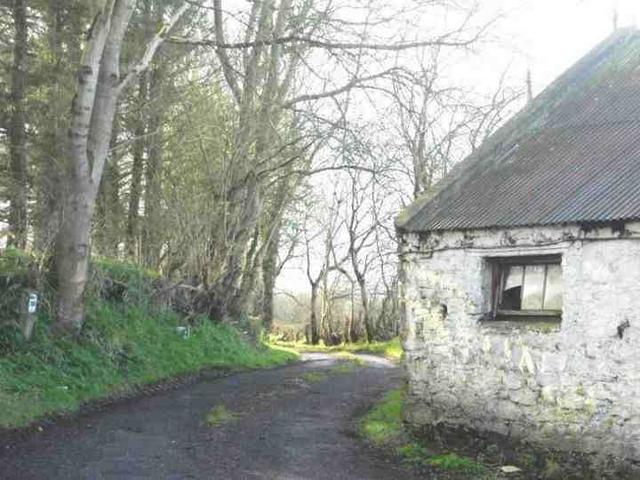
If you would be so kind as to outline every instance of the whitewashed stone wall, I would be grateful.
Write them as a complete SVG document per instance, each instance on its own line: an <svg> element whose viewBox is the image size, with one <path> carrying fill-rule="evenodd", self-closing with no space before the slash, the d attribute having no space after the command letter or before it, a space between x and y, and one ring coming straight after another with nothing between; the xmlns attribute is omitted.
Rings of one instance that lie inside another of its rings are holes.
<svg viewBox="0 0 640 480"><path fill-rule="evenodd" d="M585 231L578 226L422 234L404 234L401 240L401 259L403 274L402 294L405 308L404 343L409 384L406 418L416 426L435 425L461 426L508 435L562 450L574 450L603 455L612 455L640 463L640 223L629 223L622 232L608 227ZM490 270L486 257L561 253L564 286L562 322L533 326L509 322L481 321L490 310ZM630 326L619 336L618 327L627 320Z"/></svg>

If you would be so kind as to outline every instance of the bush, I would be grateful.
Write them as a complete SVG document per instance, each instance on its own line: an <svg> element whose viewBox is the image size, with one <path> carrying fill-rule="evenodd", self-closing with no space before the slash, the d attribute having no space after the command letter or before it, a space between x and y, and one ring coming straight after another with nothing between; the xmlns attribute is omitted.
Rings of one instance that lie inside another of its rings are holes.
<svg viewBox="0 0 640 480"><path fill-rule="evenodd" d="M158 273L141 267L132 263L125 263L103 258L99 258L92 261L90 268L90 281L87 289L89 298L99 298L107 301L118 302L140 306L148 306L153 297L156 285L162 279Z"/></svg>

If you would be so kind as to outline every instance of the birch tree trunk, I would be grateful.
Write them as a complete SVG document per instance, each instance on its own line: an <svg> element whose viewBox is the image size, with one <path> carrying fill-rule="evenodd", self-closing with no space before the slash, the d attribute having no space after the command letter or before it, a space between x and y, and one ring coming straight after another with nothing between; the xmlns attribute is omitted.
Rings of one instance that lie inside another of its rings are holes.
<svg viewBox="0 0 640 480"><path fill-rule="evenodd" d="M69 134L71 143L71 156L72 162L67 196L63 208L63 218L57 242L57 268L58 284L56 314L56 325L59 330L67 332L78 332L82 326L84 318L84 296L88 273L91 223L95 206L95 200L110 140L117 99L117 83L119 79L119 55L124 35L132 10L132 2L113 0L107 2L95 18L79 70L75 96L72 107L72 121Z"/></svg>
<svg viewBox="0 0 640 480"><path fill-rule="evenodd" d="M147 68L167 32L180 18L187 9L187 4L177 10L166 27L161 29L150 43L139 64L133 66L124 78L120 78L120 57L126 32L136 0L106 0L96 16L90 31L79 70L75 96L72 107L72 120L69 134L71 147L71 165L67 198L64 205L62 223L57 240L57 262L58 293L56 305L56 328L63 332L77 332L82 326L84 318L84 296L88 273L91 223L95 207L97 194L108 153L119 96L124 88Z"/></svg>

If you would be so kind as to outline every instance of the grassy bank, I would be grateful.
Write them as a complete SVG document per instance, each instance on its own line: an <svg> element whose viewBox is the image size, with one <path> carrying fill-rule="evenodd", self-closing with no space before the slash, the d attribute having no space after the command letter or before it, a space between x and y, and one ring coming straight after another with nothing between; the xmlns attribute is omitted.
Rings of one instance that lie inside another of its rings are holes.
<svg viewBox="0 0 640 480"><path fill-rule="evenodd" d="M179 317L169 312L151 314L140 308L124 308L101 301L90 308L85 331L79 340L53 338L47 332L46 319L42 319L35 336L30 342L16 347L14 352L0 358L0 427L21 427L47 414L77 409L83 402L120 393L140 385L212 367L229 368L258 368L284 364L296 358L293 353L262 346L251 346L231 327L204 320L192 330L189 338L184 338L176 332Z"/></svg>
<svg viewBox="0 0 640 480"><path fill-rule="evenodd" d="M383 342L345 344L334 346L326 346L323 344L315 345L311 345L300 342L285 342L275 341L271 343L273 346L283 348L300 353L311 352L336 353L344 352L349 353L366 353L383 356L390 359L397 360L401 358L403 353L399 338L395 338L389 341Z"/></svg>
<svg viewBox="0 0 640 480"><path fill-rule="evenodd" d="M453 452L445 452L432 449L413 438L404 430L402 419L402 412L404 400L404 391L399 389L390 392L361 419L359 426L360 433L367 441L379 448L387 450L400 457L408 464L421 469L440 472L437 478L467 478L471 479L494 478L487 467L474 459L459 455Z"/></svg>
<svg viewBox="0 0 640 480"><path fill-rule="evenodd" d="M88 401L120 394L142 385L210 368L240 369L268 367L284 364L297 358L295 353L248 342L232 327L202 318L193 322L188 337L176 331L182 320L176 313L155 307L150 302L153 281L157 276L132 266L108 262L94 264L85 325L79 339L57 337L50 334L49 316L45 308L41 313L32 339L26 342L11 323L2 324L0 333L0 427L8 428L23 426L48 414L72 411Z"/></svg>

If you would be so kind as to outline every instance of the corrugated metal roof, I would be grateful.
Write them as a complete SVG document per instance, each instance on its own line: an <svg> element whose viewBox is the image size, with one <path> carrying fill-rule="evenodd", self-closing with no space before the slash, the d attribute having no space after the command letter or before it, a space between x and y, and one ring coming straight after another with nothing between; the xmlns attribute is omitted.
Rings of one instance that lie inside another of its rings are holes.
<svg viewBox="0 0 640 480"><path fill-rule="evenodd" d="M418 201L398 218L397 227L404 231L426 231L519 226L640 219L640 32L635 29L619 31L599 45L536 98L532 103L489 138L485 144L453 170L431 198Z"/></svg>

